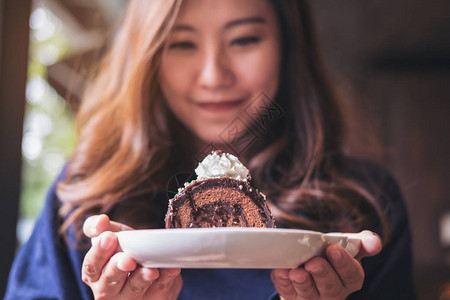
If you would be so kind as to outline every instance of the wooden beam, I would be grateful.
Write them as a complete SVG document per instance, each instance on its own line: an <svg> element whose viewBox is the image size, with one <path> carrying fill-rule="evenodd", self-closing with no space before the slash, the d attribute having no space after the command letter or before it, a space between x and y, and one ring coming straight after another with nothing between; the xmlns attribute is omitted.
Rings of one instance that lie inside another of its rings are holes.
<svg viewBox="0 0 450 300"><path fill-rule="evenodd" d="M0 96L0 183L1 199L0 220L0 238L2 246L0 252L0 293L4 294L6 287L10 266L16 250L16 228L20 196L21 168L21 145L25 104L25 94L27 74L29 34L29 19L31 8L31 0L0 0Z"/></svg>

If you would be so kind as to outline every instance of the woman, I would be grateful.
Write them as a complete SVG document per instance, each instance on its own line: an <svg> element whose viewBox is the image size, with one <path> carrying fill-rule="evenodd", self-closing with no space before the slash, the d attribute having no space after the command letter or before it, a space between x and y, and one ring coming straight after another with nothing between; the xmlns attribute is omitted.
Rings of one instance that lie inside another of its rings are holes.
<svg viewBox="0 0 450 300"><path fill-rule="evenodd" d="M88 87L79 113L80 137L75 153L50 193L43 213L30 240L19 253L11 273L7 299L21 298L100 299L327 299L414 299L409 246L410 238L405 208L395 182L384 172L372 164L347 157L343 150L344 125L337 102L325 80L313 36L307 7L305 1L233 0L210 1L206 0L134 0L92 84ZM331 246L326 249L326 258L315 257L302 266L292 270L195 270L138 268L134 260L122 253L114 254L118 241L111 232L125 229L162 227L167 204L166 192L172 177L183 172L192 173L196 159L207 149L216 147L239 155L240 160L249 167L255 183L270 199L278 226L326 231L358 232L368 228L383 238L384 250L377 256L359 262L360 257L376 255L381 249L380 238L365 230L361 252L355 260L340 246ZM99 237L91 246L81 232L90 237ZM55 234L58 228L64 239Z"/></svg>

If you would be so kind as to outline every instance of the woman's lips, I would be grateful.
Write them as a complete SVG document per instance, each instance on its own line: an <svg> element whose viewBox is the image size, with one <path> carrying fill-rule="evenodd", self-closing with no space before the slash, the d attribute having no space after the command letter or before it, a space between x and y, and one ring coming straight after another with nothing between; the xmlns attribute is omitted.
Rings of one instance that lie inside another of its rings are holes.
<svg viewBox="0 0 450 300"><path fill-rule="evenodd" d="M197 106L206 111L211 112L225 112L230 111L239 107L245 101L243 100L234 100L230 101L218 101L200 102L196 103Z"/></svg>

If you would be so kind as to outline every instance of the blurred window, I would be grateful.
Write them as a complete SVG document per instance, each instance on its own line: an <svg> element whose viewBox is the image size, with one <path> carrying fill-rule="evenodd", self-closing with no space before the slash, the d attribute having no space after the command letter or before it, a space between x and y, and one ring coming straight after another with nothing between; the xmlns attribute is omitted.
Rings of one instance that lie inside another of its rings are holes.
<svg viewBox="0 0 450 300"><path fill-rule="evenodd" d="M76 139L74 116L79 103L85 76L99 59L103 52L103 46L119 16L124 12L128 0L96 0L92 1L50 0L34 0L29 23L30 33L29 61L26 94L26 104L22 148L23 161L22 168L22 185L19 222L17 232L19 243L26 241L42 208L47 191L72 153Z"/></svg>
<svg viewBox="0 0 450 300"><path fill-rule="evenodd" d="M73 114L69 109L64 100L49 84L47 80L47 67L64 58L69 52L69 43L63 31L62 21L49 9L42 5L38 5L33 8L30 20L30 46L28 74L26 93L26 106L22 147L23 162L22 167L22 188L20 206L20 214L17 234L20 243L26 241L41 210L47 190L69 156L74 145L75 135L73 120Z"/></svg>

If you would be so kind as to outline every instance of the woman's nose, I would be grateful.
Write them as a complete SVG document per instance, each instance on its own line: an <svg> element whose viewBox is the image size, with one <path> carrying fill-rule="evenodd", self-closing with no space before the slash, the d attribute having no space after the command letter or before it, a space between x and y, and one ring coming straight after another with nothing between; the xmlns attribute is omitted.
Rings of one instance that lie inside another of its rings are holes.
<svg viewBox="0 0 450 300"><path fill-rule="evenodd" d="M203 61L199 67L198 82L201 87L208 89L213 89L224 88L228 87L232 85L234 81L234 75L229 61L226 54L219 49L215 49L205 53Z"/></svg>

